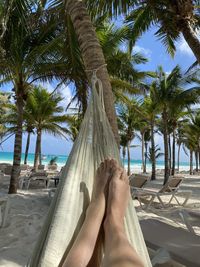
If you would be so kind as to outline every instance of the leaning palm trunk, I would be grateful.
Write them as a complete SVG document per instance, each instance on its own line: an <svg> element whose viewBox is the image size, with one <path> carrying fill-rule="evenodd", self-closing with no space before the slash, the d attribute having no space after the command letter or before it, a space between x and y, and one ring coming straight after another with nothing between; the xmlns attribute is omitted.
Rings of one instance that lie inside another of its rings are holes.
<svg viewBox="0 0 200 267"><path fill-rule="evenodd" d="M151 155L152 171L151 180L156 180L156 161L155 152L155 148L154 133L154 124L152 121L151 126L151 148L152 150Z"/></svg>
<svg viewBox="0 0 200 267"><path fill-rule="evenodd" d="M103 86L103 90L105 110L112 129L115 137L119 146L119 139L117 123L116 115L114 107L114 99L113 95L110 81L105 62L104 56L93 26L85 5L83 1L77 0L65 0L65 5L66 11L70 16L79 42L80 48L85 66L89 81L91 78L93 70L98 70L97 73L99 78L102 82Z"/></svg>
<svg viewBox="0 0 200 267"><path fill-rule="evenodd" d="M37 170L38 169L39 161L40 148L41 138L41 131L39 130L37 130L37 137L35 151L34 166L34 170Z"/></svg>
<svg viewBox="0 0 200 267"><path fill-rule="evenodd" d="M16 104L18 113L17 114L17 127L15 136L14 147L13 166L12 168L11 175L9 190L9 194L13 194L17 193L18 177L19 179L20 171L21 156L22 146L22 133L23 115L23 111L24 105L23 98L20 94L19 96L18 94Z"/></svg>
<svg viewBox="0 0 200 267"><path fill-rule="evenodd" d="M25 164L27 164L28 155L30 143L30 140L31 132L28 132L27 140L25 152L24 163Z"/></svg>
<svg viewBox="0 0 200 267"><path fill-rule="evenodd" d="M129 141L127 145L127 149L128 163L127 171L128 177L131 173L130 164L131 157L130 159L130 143Z"/></svg>
<svg viewBox="0 0 200 267"><path fill-rule="evenodd" d="M163 120L164 127L163 131L164 147L165 157L164 155L165 167L164 179L164 183L165 185L169 178L169 161L168 144L168 136L167 121L167 117L166 112L163 112L162 116Z"/></svg>
<svg viewBox="0 0 200 267"><path fill-rule="evenodd" d="M182 33L184 37L184 38L188 44L195 56L199 64L200 64L200 42L192 28L187 21L182 28Z"/></svg>
<svg viewBox="0 0 200 267"><path fill-rule="evenodd" d="M146 173L145 163L145 159L144 144L144 133L143 131L141 135L142 137L142 167L143 173Z"/></svg>
<svg viewBox="0 0 200 267"><path fill-rule="evenodd" d="M175 143L176 139L175 138L175 129L173 129L173 137L172 152L172 169L171 173L174 177L175 171L175 150L176 152Z"/></svg>
<svg viewBox="0 0 200 267"><path fill-rule="evenodd" d="M190 150L190 175L194 174L193 173L193 152L194 151Z"/></svg>

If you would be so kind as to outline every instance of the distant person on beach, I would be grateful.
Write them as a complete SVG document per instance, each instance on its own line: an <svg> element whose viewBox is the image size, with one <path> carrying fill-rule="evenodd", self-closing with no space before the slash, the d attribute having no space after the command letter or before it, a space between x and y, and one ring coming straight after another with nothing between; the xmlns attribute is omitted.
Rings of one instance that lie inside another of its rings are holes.
<svg viewBox="0 0 200 267"><path fill-rule="evenodd" d="M97 171L91 201L88 207L85 220L79 233L62 267L84 267L89 266L93 267L97 266L97 259L95 259L95 247L102 221L105 236L104 251L104 256L102 266L105 267L143 267L144 265L134 249L130 244L125 233L124 218L130 195L129 182L125 170L120 167L114 159L108 159L101 163L101 164Z"/></svg>

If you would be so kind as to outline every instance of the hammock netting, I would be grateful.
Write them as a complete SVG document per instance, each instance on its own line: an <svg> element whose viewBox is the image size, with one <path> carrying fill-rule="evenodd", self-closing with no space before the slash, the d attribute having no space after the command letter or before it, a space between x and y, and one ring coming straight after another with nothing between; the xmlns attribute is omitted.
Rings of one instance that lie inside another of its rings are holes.
<svg viewBox="0 0 200 267"><path fill-rule="evenodd" d="M117 159L120 164L120 158L119 151L102 103L102 85L100 79L99 81L94 74L92 81L92 92L90 101L81 126L79 134L74 144L61 177L60 182L53 199L46 219L34 251L30 261L27 267L59 267L64 254L66 256L72 245L82 225L87 207L89 203L92 191L95 172L101 162L108 157ZM150 267L151 265L136 213L132 200L130 200L125 219L126 232L129 240L143 260L145 267ZM97 95L97 87L101 93Z"/></svg>

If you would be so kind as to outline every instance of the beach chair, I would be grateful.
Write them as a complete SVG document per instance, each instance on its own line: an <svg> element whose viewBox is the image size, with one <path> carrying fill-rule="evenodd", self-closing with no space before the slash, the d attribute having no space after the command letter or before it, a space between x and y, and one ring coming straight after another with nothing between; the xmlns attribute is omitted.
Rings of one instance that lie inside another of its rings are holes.
<svg viewBox="0 0 200 267"><path fill-rule="evenodd" d="M7 195L1 194L0 195L0 227L5 227L6 222L9 208L9 199Z"/></svg>
<svg viewBox="0 0 200 267"><path fill-rule="evenodd" d="M200 236L191 233L179 227L176 227L160 221L155 219L147 219L145 220L141 220L140 224L147 247L157 252L155 256L152 260L152 265L154 266L157 264L162 264L167 262L171 259L185 266L192 267L200 267ZM164 257L160 254L165 254L165 257Z"/></svg>
<svg viewBox="0 0 200 267"><path fill-rule="evenodd" d="M28 191L31 182L34 181L43 181L44 183L44 187L47 188L48 188L50 183L50 179L47 174L46 171L42 170L41 171L31 172L26 182L26 188Z"/></svg>
<svg viewBox="0 0 200 267"><path fill-rule="evenodd" d="M159 190L151 189L139 189L135 192L134 193L137 198L139 202L141 207L143 207L142 204L142 202L143 198L150 197L150 199L146 207L147 210L152 204L156 198L157 198L163 208L167 207L166 206L162 199L163 196L172 196L167 204L168 205L172 202L173 198L179 205L185 206L190 197L192 193L192 191L190 190L179 190L180 185L183 180L183 178L181 177L172 177L174 178L170 178L166 184ZM177 198L177 196L178 194L183 196L184 198L184 200L182 204L181 204Z"/></svg>
<svg viewBox="0 0 200 267"><path fill-rule="evenodd" d="M135 193L136 193L138 189L140 189L146 184L150 177L150 176L142 174L132 174L129 178L129 182L132 199L133 198L135 197Z"/></svg>

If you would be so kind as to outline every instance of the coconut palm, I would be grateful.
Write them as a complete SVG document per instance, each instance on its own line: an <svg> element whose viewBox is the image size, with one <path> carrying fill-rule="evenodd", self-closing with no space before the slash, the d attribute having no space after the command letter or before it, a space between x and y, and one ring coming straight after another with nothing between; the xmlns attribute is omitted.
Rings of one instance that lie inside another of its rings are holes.
<svg viewBox="0 0 200 267"><path fill-rule="evenodd" d="M166 0L167 1L160 0L154 1L148 0L144 0L140 1L134 0L136 1L132 1L132 7L128 16L127 19L132 35L134 41L144 32L148 30L152 25L156 25L158 29L155 34L163 43L166 47L168 52L173 55L176 50L176 46L175 42L179 39L182 33L185 40L193 52L199 63L200 63L200 42L197 35L200 28L199 4L199 0L183 0L185 1L179 0L174 1Z"/></svg>
<svg viewBox="0 0 200 267"><path fill-rule="evenodd" d="M12 83L14 94L15 92L15 101L17 108L17 127L15 136L14 153L13 166L10 184L9 193L17 193L17 181L19 174L20 168L22 141L22 129L24 109L28 93L31 89L32 83L37 80L41 80L45 81L49 79L51 81L53 77L63 77L61 76L69 77L70 69L67 60L60 53L60 49L64 46L63 41L63 27L60 27L56 13L44 12L38 7L43 7L46 1L41 1L37 0L31 1L21 0L23 1L11 1L9 8L9 12L1 12L1 14L6 13L7 17L0 18L6 20L6 26L1 37L0 62L1 67L0 74L1 79L0 81L1 85L10 82Z"/></svg>
<svg viewBox="0 0 200 267"><path fill-rule="evenodd" d="M34 88L34 89L30 94L27 100L27 103L25 111L26 116L30 124L36 129L37 137L35 150L34 169L37 170L41 151L41 147L42 133L45 132L57 136L66 137L67 132L68 133L67 129L62 125L68 121L68 117L65 115L63 115L63 107L59 103L64 99L58 94L50 94L47 90L39 86Z"/></svg>
<svg viewBox="0 0 200 267"><path fill-rule="evenodd" d="M130 168L130 162L131 158L130 157L130 153L131 143L135 136L135 132L138 127L139 122L138 117L135 112L135 107L137 106L137 102L133 99L131 99L129 105L120 105L120 107L118 109L119 126L120 132L120 136L124 137L123 138L123 148L125 144L126 145L128 158L128 169L127 173L129 176L131 171Z"/></svg>
<svg viewBox="0 0 200 267"><path fill-rule="evenodd" d="M197 147L198 139L195 131L193 125L189 123L190 124L185 125L184 130L184 134L183 143L184 147L188 149L189 151L190 171L190 175L194 174L193 173L193 155Z"/></svg>
<svg viewBox="0 0 200 267"><path fill-rule="evenodd" d="M150 88L150 96L144 99L143 108L145 112L145 116L150 126L150 130L151 148L151 159L152 169L151 180L155 180L156 178L156 167L155 148L155 143L154 138L155 128L155 124L156 116L158 112L156 103L154 101L151 96L152 94L151 95L152 85Z"/></svg>
<svg viewBox="0 0 200 267"><path fill-rule="evenodd" d="M151 147L149 147L148 158L151 163L154 159L155 161L164 155L164 153L160 152L161 150L159 146L157 144L153 150Z"/></svg>
<svg viewBox="0 0 200 267"><path fill-rule="evenodd" d="M185 91L183 87L185 83L189 81L187 77L183 77L179 66L176 66L169 75L165 74L161 67L158 70L158 79L154 83L152 92L152 96L154 100L157 104L160 109L162 119L163 131L164 146L165 158L165 168L164 185L168 181L170 173L169 164L169 146L168 148L169 140L169 131L168 127L170 118L170 111L173 107L177 107L189 105L198 102L199 96L198 91L198 87L194 87L186 90Z"/></svg>
<svg viewBox="0 0 200 267"><path fill-rule="evenodd" d="M119 143L119 139L117 125L117 121L114 106L114 100L110 81L106 66L104 55L91 20L86 7L85 2L77 0L67 0L63 1L59 0L51 1L49 8L59 9L64 18L69 16L76 34L79 44L80 49L86 72L89 82L93 74L93 71L97 70L97 75L101 80L103 84L103 90L105 108L108 119L110 123L117 142Z"/></svg>

